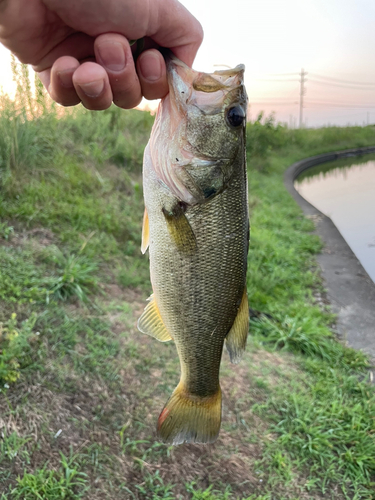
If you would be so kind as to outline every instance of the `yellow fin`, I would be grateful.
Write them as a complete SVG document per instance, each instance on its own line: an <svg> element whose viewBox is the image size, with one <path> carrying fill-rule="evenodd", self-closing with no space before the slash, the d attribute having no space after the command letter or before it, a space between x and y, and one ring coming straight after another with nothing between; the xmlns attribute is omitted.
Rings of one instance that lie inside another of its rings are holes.
<svg viewBox="0 0 375 500"><path fill-rule="evenodd" d="M196 239L193 231L183 209L178 205L170 211L164 208L162 209L167 224L168 230L174 242L181 253L190 254L194 253L197 249Z"/></svg>
<svg viewBox="0 0 375 500"><path fill-rule="evenodd" d="M156 303L153 295L150 296L149 302L141 316L138 321L137 328L143 333L152 336L158 340L162 342L166 342L172 340L171 336L167 330L162 320Z"/></svg>
<svg viewBox="0 0 375 500"><path fill-rule="evenodd" d="M159 416L157 429L158 435L163 441L176 445L184 443L213 443L216 439L220 430L221 418L221 390L219 385L217 392L212 395L205 397L200 397L189 393L181 380Z"/></svg>
<svg viewBox="0 0 375 500"><path fill-rule="evenodd" d="M143 255L146 251L149 245L149 220L147 210L145 207L143 220L142 235L141 251Z"/></svg>
<svg viewBox="0 0 375 500"><path fill-rule="evenodd" d="M246 347L249 325L249 311L247 293L246 288L245 288L240 306L238 312L231 329L227 335L225 341L226 347L229 353L230 357L232 363L237 363L239 362Z"/></svg>

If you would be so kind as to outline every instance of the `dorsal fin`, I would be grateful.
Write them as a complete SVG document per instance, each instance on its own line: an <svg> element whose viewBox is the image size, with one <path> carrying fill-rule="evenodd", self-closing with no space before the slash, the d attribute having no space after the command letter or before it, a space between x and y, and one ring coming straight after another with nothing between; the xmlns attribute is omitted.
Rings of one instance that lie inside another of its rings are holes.
<svg viewBox="0 0 375 500"><path fill-rule="evenodd" d="M166 342L172 339L164 324L160 315L160 313L153 295L150 295L149 302L141 316L138 321L137 325L139 330L143 333L152 336L158 340L162 342Z"/></svg>

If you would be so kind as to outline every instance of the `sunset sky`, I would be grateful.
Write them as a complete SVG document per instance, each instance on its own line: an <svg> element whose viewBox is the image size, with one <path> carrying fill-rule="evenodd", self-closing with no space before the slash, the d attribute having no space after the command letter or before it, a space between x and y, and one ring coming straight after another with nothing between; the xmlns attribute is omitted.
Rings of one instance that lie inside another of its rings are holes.
<svg viewBox="0 0 375 500"><path fill-rule="evenodd" d="M246 82L251 108L251 117L255 118L259 110L276 111L276 119L298 125L300 84L298 75L303 67L308 72L306 86L304 121L307 126L318 126L326 124L352 124L375 123L375 67L374 63L375 43L375 0L242 0L222 1L182 0L183 4L201 21L205 32L205 39L196 59L195 68L204 71L219 69L216 65L234 66L239 63L246 64ZM0 47L0 59L2 70L0 76L0 84L6 92L12 89L9 65L9 56L6 50ZM374 85L362 85L370 82Z"/></svg>

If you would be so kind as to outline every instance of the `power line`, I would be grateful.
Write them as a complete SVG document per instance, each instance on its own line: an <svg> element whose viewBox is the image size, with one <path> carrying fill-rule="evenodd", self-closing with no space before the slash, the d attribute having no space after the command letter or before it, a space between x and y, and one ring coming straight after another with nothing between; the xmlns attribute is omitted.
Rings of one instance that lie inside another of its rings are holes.
<svg viewBox="0 0 375 500"><path fill-rule="evenodd" d="M315 102L317 103L311 103L307 102L307 106L305 107L324 106L328 108L334 107L343 108L366 109L373 108L375 108L375 105L341 105L325 103L321 103Z"/></svg>
<svg viewBox="0 0 375 500"><path fill-rule="evenodd" d="M270 101L274 100L281 101L290 101L290 99L281 97L274 97L264 96L263 99L261 98L258 99L258 101ZM255 96L253 98L254 100L257 99Z"/></svg>
<svg viewBox="0 0 375 500"><path fill-rule="evenodd" d="M300 80L296 79L256 79L256 81L276 82L296 82Z"/></svg>
<svg viewBox="0 0 375 500"><path fill-rule="evenodd" d="M344 106L351 105L355 106L356 104L357 103L347 102L327 101L316 100L312 99L311 101L309 98L308 102L311 103L329 104L338 105L342 105ZM361 106L375 107L375 103L367 104L362 103L358 105Z"/></svg>
<svg viewBox="0 0 375 500"><path fill-rule="evenodd" d="M290 105L290 104L294 105L298 104L298 101L278 101L280 102L274 101L269 102L265 101L249 101L250 105L255 105L253 104L260 105Z"/></svg>
<svg viewBox="0 0 375 500"><path fill-rule="evenodd" d="M357 112L359 113L354 113L342 115L341 114L339 115L330 116L330 119L337 118L346 118L350 117L359 116L363 117L363 112Z"/></svg>
<svg viewBox="0 0 375 500"><path fill-rule="evenodd" d="M321 75L316 74L314 73L310 73L312 76L331 81L342 83L357 85L367 86L367 85L371 86L375 86L375 82L362 82L350 81L336 78L332 77L328 77Z"/></svg>
<svg viewBox="0 0 375 500"><path fill-rule="evenodd" d="M276 77L283 76L298 76L301 74L297 72L293 72L295 73L288 73L272 74L267 74L267 76L278 76Z"/></svg>
<svg viewBox="0 0 375 500"><path fill-rule="evenodd" d="M310 82L316 83L320 85L333 86L335 87L350 88L358 90L370 90L375 91L375 87L373 88L365 87L353 86L345 84L333 83L329 82L325 82L313 79L309 79Z"/></svg>
<svg viewBox="0 0 375 500"><path fill-rule="evenodd" d="M328 95L321 95L324 90L319 91L314 85L320 85L323 87L331 87L335 88L339 87L356 90L356 91L371 90L375 91L375 83L354 81L321 75L313 73L309 73L308 83L312 83L312 88L309 86L309 95L311 89L316 98L309 99L305 97L306 94L307 72L302 68L298 79L292 77L297 76L297 73L272 74L264 75L271 78L258 79L256 80L273 83L284 82L299 82L299 102L293 100L293 94L296 96L297 89L295 85L291 86L295 88L286 92L280 92L280 97L275 97L259 96L259 100L250 101L251 105L258 106L285 107L299 104L299 127L303 127L303 108L307 107L310 111L334 108L340 108L344 111L345 109L362 110L367 110L367 122L369 122L369 113L375 114L375 104L359 103L351 102L346 102L341 99L338 101L331 101ZM328 93L328 89L325 89L326 94ZM356 115L361 114L357 111ZM277 77L284 77L283 79Z"/></svg>

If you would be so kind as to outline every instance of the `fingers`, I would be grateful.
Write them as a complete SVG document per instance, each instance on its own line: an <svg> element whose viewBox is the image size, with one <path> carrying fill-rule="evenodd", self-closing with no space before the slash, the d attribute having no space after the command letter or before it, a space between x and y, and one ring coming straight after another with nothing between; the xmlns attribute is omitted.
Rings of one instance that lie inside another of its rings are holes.
<svg viewBox="0 0 375 500"><path fill-rule="evenodd" d="M168 92L168 87L165 62L163 57L159 51L155 49L144 51L137 59L137 68L143 96L150 100L164 97Z"/></svg>
<svg viewBox="0 0 375 500"><path fill-rule="evenodd" d="M79 66L73 74L72 81L77 95L87 109L92 110L103 110L109 108L112 103L113 97L108 75L103 67L93 62L85 62Z"/></svg>
<svg viewBox="0 0 375 500"><path fill-rule="evenodd" d="M94 46L95 54L97 62L104 68L108 77L113 96L113 102L118 106L127 109L133 108L139 104L142 98L141 86L136 71L130 45L126 38L119 34L109 33L97 37Z"/></svg>
<svg viewBox="0 0 375 500"><path fill-rule="evenodd" d="M69 56L60 57L55 62L50 70L41 71L40 76L42 81L55 101L64 106L72 106L81 102L87 109L94 110L108 109L112 101L118 106L127 109L133 108L139 104L143 96L150 100L164 97L168 91L165 60L158 50L154 49L147 50L140 55L137 61L136 69L129 43L123 36L116 34L104 34L95 39L94 50L97 63L89 62L80 63L76 58Z"/></svg>
<svg viewBox="0 0 375 500"><path fill-rule="evenodd" d="M64 106L72 106L78 104L81 100L77 93L73 83L73 73L79 68L80 64L77 59L67 56L58 59L53 66L50 72L50 81L47 86L49 92L53 100ZM42 74L40 76L44 84L46 84L43 79Z"/></svg>
<svg viewBox="0 0 375 500"><path fill-rule="evenodd" d="M72 106L81 102L87 109L94 110L101 110L106 109L111 105L113 97L107 73L101 66L93 62L85 62L81 64L73 57L66 56L58 59L54 64L51 70L47 70L40 73L40 77L43 83L47 88L53 100L64 106Z"/></svg>

